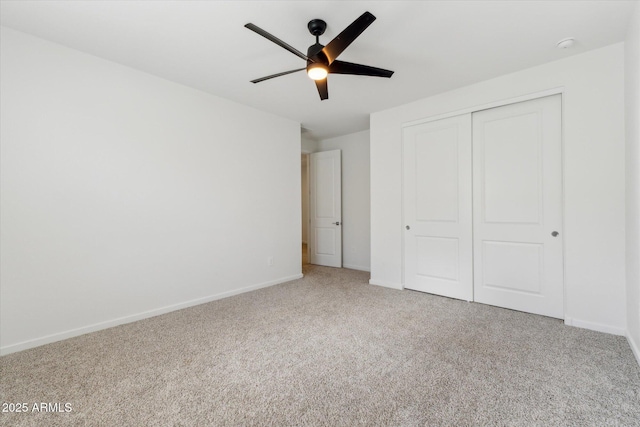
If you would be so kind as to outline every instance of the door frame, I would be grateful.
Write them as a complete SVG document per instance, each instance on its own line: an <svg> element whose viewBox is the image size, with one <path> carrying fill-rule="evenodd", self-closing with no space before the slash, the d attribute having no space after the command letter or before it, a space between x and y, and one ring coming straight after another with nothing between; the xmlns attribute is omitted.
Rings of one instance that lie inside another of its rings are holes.
<svg viewBox="0 0 640 427"><path fill-rule="evenodd" d="M565 117L565 106L567 102L567 94L564 86L562 86L519 96L495 101L488 103L435 115L407 122L401 124L401 131L404 133L405 128L465 114L518 103L560 94L561 98L561 144L561 199L562 229L566 231L565 198L566 190L565 185L566 181L565 176L566 167L565 162L565 122L563 118ZM402 231L405 224L405 212L404 205L406 197L405 192L404 171L404 161L401 165L401 221L398 225L401 237L401 257L402 261L401 278L401 286L404 291L406 280L405 274L406 266L405 241L405 233ZM567 240L565 231L565 237L562 241L563 313L566 313L567 309L566 274L566 244ZM401 144L401 159L404 159L404 144Z"/></svg>
<svg viewBox="0 0 640 427"><path fill-rule="evenodd" d="M301 150L301 156L305 156L306 162L306 181L307 185L306 188L301 188L307 192L307 201L306 205L307 213L307 250L306 248L307 256L307 260L311 259L310 258L309 231L310 225L310 176L310 165L309 167L310 159L310 155L312 151L305 150ZM301 206L301 223L303 219L302 216L302 203Z"/></svg>

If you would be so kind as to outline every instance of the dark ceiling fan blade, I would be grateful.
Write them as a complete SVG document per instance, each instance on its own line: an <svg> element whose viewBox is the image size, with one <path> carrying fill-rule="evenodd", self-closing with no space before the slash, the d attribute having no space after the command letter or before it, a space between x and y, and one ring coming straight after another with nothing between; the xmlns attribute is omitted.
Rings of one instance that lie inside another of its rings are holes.
<svg viewBox="0 0 640 427"><path fill-rule="evenodd" d="M329 73L340 74L345 74L369 76L384 77L390 78L394 72L389 70L358 64L336 60L329 67Z"/></svg>
<svg viewBox="0 0 640 427"><path fill-rule="evenodd" d="M377 18L369 12L365 12L330 42L322 49L328 59L329 65Z"/></svg>
<svg viewBox="0 0 640 427"><path fill-rule="evenodd" d="M328 91L327 80L326 78L324 79L315 81L320 97L321 101L322 100L328 99Z"/></svg>
<svg viewBox="0 0 640 427"><path fill-rule="evenodd" d="M249 23L244 26L251 30L264 37L294 54L303 59L308 60L310 59L301 52L288 44L269 33L262 29L251 23Z"/></svg>
<svg viewBox="0 0 640 427"><path fill-rule="evenodd" d="M250 81L255 84L269 79L289 74L307 69L305 68L298 68L300 69L296 69L283 72L267 76Z"/></svg>

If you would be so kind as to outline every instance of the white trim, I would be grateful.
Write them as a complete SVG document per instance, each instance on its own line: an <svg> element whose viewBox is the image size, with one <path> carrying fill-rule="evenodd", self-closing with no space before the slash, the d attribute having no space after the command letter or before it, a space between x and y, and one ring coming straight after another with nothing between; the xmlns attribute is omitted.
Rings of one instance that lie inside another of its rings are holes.
<svg viewBox="0 0 640 427"><path fill-rule="evenodd" d="M563 301L563 314L567 313L568 302L567 275L567 267L566 263L567 255L567 240L564 236L568 228L566 221L566 208L567 204L565 195L567 194L566 187L566 172L567 168L565 162L566 162L565 147L565 136L566 116L565 111L567 103L567 94L563 91L560 97L561 109L561 154L561 205L561 226L563 234L562 236L562 269L563 291L562 295Z"/></svg>
<svg viewBox="0 0 640 427"><path fill-rule="evenodd" d="M198 305L263 288L290 281L302 278L302 274L294 275L242 288L191 300L151 310L106 321L45 336L2 347L0 347L0 355L4 355L32 348L51 343L97 331L124 324L129 323L186 308Z"/></svg>
<svg viewBox="0 0 640 427"><path fill-rule="evenodd" d="M627 336L625 329L607 325L573 318L565 315L564 321L565 325L606 333L622 336Z"/></svg>
<svg viewBox="0 0 640 427"><path fill-rule="evenodd" d="M406 255L405 251L406 237L406 231L405 202L406 195L405 184L405 140L404 136L405 132L405 126L403 125L400 130L400 149L401 165L400 169L401 177L401 190L400 194L401 198L400 215L401 213L399 228L400 226L401 244L400 252L401 258L401 273L400 277L401 281L401 289L403 289L406 282Z"/></svg>
<svg viewBox="0 0 640 427"><path fill-rule="evenodd" d="M369 282L370 285L375 285L399 290L403 290L404 288L402 284L389 282L374 280L376 279L370 279Z"/></svg>
<svg viewBox="0 0 640 427"><path fill-rule="evenodd" d="M531 100L558 94L564 94L566 88L562 87L554 88L523 95L517 97L501 100L466 108L429 117L402 123L401 127L403 128L439 120L465 114L477 112L488 109L517 103Z"/></svg>
<svg viewBox="0 0 640 427"><path fill-rule="evenodd" d="M368 272L370 272L370 268L369 267L356 265L346 264L343 263L343 268L351 269L356 270Z"/></svg>
<svg viewBox="0 0 640 427"><path fill-rule="evenodd" d="M308 152L302 149L302 153L305 157L306 168L305 169L306 175L306 179L307 187L300 190L305 190L307 194L307 207L306 205L307 213L307 239L302 241L303 244L307 245L307 260L310 260L310 247L308 243L310 239L308 238L309 234L310 226L311 222L310 217L310 199L311 195L310 190L310 156L311 152ZM301 223L303 219L302 216L302 206L301 209Z"/></svg>
<svg viewBox="0 0 640 427"><path fill-rule="evenodd" d="M626 337L634 355L638 364L640 365L640 345L634 341L630 334L627 333Z"/></svg>

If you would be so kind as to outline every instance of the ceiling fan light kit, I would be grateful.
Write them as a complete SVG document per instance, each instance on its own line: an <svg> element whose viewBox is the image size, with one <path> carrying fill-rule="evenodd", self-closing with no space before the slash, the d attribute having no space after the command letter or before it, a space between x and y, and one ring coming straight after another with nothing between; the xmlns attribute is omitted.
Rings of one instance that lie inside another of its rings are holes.
<svg viewBox="0 0 640 427"><path fill-rule="evenodd" d="M328 74L328 68L323 64L319 63L315 63L311 62L307 67L307 73L309 77L313 80L321 80L326 78Z"/></svg>
<svg viewBox="0 0 640 427"><path fill-rule="evenodd" d="M306 67L282 72L250 81L255 84L269 79L286 75L299 71L306 70L309 77L314 80L321 100L328 99L327 74L345 74L391 78L393 71L383 69L360 64L356 64L337 60L338 56L376 19L371 13L365 12L325 46L319 43L319 38L325 31L327 26L326 22L320 19L312 19L307 26L309 32L316 37L316 43L308 48L306 55L271 34L251 23L244 26L308 62Z"/></svg>

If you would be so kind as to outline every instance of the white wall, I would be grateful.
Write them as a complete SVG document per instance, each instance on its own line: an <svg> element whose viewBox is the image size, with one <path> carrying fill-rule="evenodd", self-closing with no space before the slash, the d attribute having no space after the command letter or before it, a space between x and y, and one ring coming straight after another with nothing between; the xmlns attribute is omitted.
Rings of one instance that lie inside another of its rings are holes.
<svg viewBox="0 0 640 427"><path fill-rule="evenodd" d="M302 243L308 243L309 211L309 193L308 170L308 156L303 155L302 158L301 177L302 185L301 190L302 204L301 208L302 212ZM318 141L316 140L306 133L301 133L301 153L306 154L316 152L318 148Z"/></svg>
<svg viewBox="0 0 640 427"><path fill-rule="evenodd" d="M370 271L370 207L369 130L324 140L318 141L318 151L327 151L340 149L342 153L342 206L343 266L347 268Z"/></svg>
<svg viewBox="0 0 640 427"><path fill-rule="evenodd" d="M497 101L510 99L563 87L564 167L565 320L568 324L624 335L626 328L625 277L624 77L624 45L620 43L448 92L371 115L371 283L398 288L402 288L401 125L407 122L488 105Z"/></svg>
<svg viewBox="0 0 640 427"><path fill-rule="evenodd" d="M1 34L1 278L1 352L6 353L256 288L300 277L300 129L299 124L3 27ZM275 266L267 266L267 256L274 256Z"/></svg>
<svg viewBox="0 0 640 427"><path fill-rule="evenodd" d="M317 141L311 137L306 134L302 133L304 134L301 134L301 152L304 153L312 153L317 151L318 149L318 141Z"/></svg>
<svg viewBox="0 0 640 427"><path fill-rule="evenodd" d="M627 317L628 339L640 364L640 3L637 3L630 20L625 43L625 90L626 112L626 267L627 292Z"/></svg>

